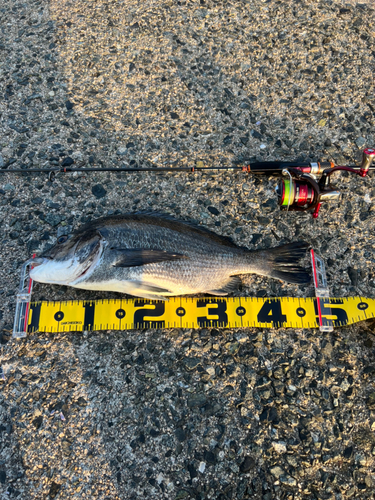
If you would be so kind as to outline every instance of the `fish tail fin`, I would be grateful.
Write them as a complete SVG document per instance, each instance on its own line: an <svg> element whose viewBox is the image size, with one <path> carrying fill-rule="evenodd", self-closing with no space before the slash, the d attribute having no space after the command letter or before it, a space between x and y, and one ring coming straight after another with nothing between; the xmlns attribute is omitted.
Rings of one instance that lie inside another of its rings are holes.
<svg viewBox="0 0 375 500"><path fill-rule="evenodd" d="M257 252L265 264L264 268L260 270L261 265L256 272L260 274L285 281L290 283L301 284L306 284L311 282L311 274L304 268L297 264L305 256L309 248L309 244L305 242L295 242L267 250L261 250Z"/></svg>

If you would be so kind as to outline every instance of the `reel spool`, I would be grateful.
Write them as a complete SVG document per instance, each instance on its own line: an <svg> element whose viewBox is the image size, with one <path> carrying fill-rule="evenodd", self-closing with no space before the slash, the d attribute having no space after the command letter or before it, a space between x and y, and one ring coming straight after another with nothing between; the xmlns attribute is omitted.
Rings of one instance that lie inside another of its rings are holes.
<svg viewBox="0 0 375 500"><path fill-rule="evenodd" d="M278 197L278 203L282 210L297 210L302 209L306 210L314 208L317 197L312 186L305 182L292 178L287 179L281 179L276 187L276 193Z"/></svg>
<svg viewBox="0 0 375 500"><path fill-rule="evenodd" d="M322 202L336 200L342 195L334 186L329 184L329 177L323 177L318 183L314 177L308 174L300 174L298 178L292 176L288 170L284 173L290 176L287 180L286 178L280 180L275 190L278 197L278 203L281 210L304 211L313 210L312 217L317 219Z"/></svg>

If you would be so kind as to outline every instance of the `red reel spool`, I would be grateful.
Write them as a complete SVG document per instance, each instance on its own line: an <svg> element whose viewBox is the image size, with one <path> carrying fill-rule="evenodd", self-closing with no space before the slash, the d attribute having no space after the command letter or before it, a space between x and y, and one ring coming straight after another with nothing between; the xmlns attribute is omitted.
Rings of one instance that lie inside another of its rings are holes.
<svg viewBox="0 0 375 500"><path fill-rule="evenodd" d="M290 210L301 208L307 209L314 204L315 198L315 192L309 184L295 179L282 179L276 189L279 198L278 202L281 207Z"/></svg>

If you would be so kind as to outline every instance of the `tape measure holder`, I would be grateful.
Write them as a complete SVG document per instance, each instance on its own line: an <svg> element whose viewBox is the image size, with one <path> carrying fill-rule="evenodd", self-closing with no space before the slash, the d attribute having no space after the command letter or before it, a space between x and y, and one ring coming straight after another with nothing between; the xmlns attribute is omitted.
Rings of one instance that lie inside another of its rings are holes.
<svg viewBox="0 0 375 500"><path fill-rule="evenodd" d="M330 297L326 274L324 261L320 256L316 255L313 249L310 250L313 274L314 286L315 290L317 309L317 313L319 321L319 330L323 332L329 332L333 331L332 311L329 305ZM324 311L324 316L321 312Z"/></svg>
<svg viewBox="0 0 375 500"><path fill-rule="evenodd" d="M16 298L16 307L12 338L24 338L27 336L28 322L33 283L33 282L29 275L29 271L32 265L26 262L21 269L21 275L19 291ZM36 257L34 253L33 258Z"/></svg>

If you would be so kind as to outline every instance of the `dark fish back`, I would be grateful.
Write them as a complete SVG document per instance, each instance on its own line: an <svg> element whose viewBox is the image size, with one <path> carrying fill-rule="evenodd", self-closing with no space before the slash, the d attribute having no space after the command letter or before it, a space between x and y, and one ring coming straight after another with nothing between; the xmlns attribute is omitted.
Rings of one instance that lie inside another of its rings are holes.
<svg viewBox="0 0 375 500"><path fill-rule="evenodd" d="M143 225L158 228L164 228L194 238L202 238L213 243L214 245L218 245L236 249L240 248L228 237L218 235L205 228L196 225L190 222L180 222L175 220L171 217L166 215L152 215L140 213L138 214L129 214L104 217L88 223L80 228L79 232L95 230L100 231L105 237L105 233L112 233L117 230L121 232L121 226L130 229L131 225L133 231L137 231L137 225Z"/></svg>

